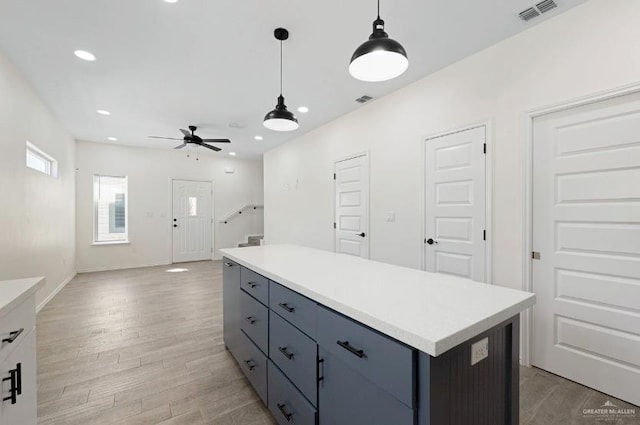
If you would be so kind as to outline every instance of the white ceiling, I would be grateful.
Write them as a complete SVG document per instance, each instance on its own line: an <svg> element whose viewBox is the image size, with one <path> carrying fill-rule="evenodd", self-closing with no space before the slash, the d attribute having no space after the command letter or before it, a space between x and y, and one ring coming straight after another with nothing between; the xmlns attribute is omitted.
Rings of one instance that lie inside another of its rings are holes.
<svg viewBox="0 0 640 425"><path fill-rule="evenodd" d="M120 144L167 148L175 146L175 142L147 139L149 135L180 137L178 130L190 124L199 125L201 138L232 138L232 145L220 145L225 151L209 155L223 155L232 150L241 158L259 158L263 152L332 120L360 106L354 100L364 94L378 98L580 3L585 0L557 0L558 8L526 24L516 15L536 0L383 0L381 13L391 37L401 42L408 52L410 67L404 75L390 82L366 83L352 79L347 69L351 54L368 37L375 14L375 0L334 0L312 1L288 0L184 0L171 4L156 0L0 0L0 48L19 68L76 139L109 143L107 136L117 137ZM279 26L289 29L291 36L284 44L286 104L299 117L300 129L292 133L274 133L262 127L262 119L275 105L278 92L279 43L273 38L273 29ZM72 54L75 49L89 50L99 58L96 62L81 61ZM296 110L301 104L310 107L309 114L300 114ZM98 108L113 112L108 118L95 113ZM254 135L264 135L264 140L255 142ZM243 128L229 128L232 122Z"/></svg>

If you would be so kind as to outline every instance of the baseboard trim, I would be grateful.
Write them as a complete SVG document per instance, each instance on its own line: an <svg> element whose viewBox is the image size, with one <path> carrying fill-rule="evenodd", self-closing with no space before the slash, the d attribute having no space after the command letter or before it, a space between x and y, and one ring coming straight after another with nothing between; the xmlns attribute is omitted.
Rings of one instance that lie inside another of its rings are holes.
<svg viewBox="0 0 640 425"><path fill-rule="evenodd" d="M92 268L87 268L79 269L77 273L91 273L96 272L111 271L132 269L150 267L171 265L171 262L167 263L168 262L162 262L158 263L153 263L133 265L121 266L112 266Z"/></svg>
<svg viewBox="0 0 640 425"><path fill-rule="evenodd" d="M46 297L36 308L36 314L40 312L46 305L49 302L72 280L77 274L75 271L72 275L67 278Z"/></svg>

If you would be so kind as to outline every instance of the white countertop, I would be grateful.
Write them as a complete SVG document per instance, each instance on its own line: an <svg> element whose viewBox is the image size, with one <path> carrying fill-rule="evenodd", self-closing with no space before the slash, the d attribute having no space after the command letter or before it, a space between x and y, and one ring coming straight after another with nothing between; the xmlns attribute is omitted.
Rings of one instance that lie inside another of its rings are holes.
<svg viewBox="0 0 640 425"><path fill-rule="evenodd" d="M13 280L0 281L0 318L11 311L15 307L20 304L44 285L45 281L45 277L35 277L33 278L29 278Z"/></svg>
<svg viewBox="0 0 640 425"><path fill-rule="evenodd" d="M431 273L422 271L294 245L266 245L253 247L222 249L223 255L286 287L430 355L437 356L465 341L499 324L535 304L535 294L476 282L448 275Z"/></svg>

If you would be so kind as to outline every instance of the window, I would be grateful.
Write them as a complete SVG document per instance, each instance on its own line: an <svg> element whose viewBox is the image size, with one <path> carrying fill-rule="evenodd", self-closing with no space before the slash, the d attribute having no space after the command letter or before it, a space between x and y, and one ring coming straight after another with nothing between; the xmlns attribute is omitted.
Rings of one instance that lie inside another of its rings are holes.
<svg viewBox="0 0 640 425"><path fill-rule="evenodd" d="M94 175L94 209L95 213L94 228L94 243L124 243L128 242L127 204L127 192L128 186L127 177Z"/></svg>
<svg viewBox="0 0 640 425"><path fill-rule="evenodd" d="M26 166L32 169L55 178L57 175L58 164L56 160L27 140L26 145Z"/></svg>

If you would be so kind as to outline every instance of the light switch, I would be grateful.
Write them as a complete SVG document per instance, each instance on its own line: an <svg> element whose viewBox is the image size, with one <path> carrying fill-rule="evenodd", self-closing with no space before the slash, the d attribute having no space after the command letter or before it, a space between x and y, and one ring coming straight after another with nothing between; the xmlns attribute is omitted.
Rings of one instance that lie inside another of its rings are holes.
<svg viewBox="0 0 640 425"><path fill-rule="evenodd" d="M488 352L488 337L487 337L471 345L471 364L472 366L476 364L484 359L488 357L489 353Z"/></svg>

